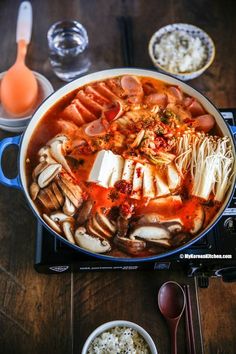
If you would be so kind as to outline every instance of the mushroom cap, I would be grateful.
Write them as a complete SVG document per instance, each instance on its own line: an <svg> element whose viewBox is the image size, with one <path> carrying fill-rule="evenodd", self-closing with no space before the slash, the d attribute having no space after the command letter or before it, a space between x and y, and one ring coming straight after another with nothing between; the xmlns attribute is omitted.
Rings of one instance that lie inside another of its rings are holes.
<svg viewBox="0 0 236 354"><path fill-rule="evenodd" d="M75 233L74 237L77 244L81 247L91 252L98 253L105 253L111 250L111 248L110 244L108 240L101 239L97 237L95 237L83 232L84 231L80 229L82 228L78 228L75 232Z"/></svg>

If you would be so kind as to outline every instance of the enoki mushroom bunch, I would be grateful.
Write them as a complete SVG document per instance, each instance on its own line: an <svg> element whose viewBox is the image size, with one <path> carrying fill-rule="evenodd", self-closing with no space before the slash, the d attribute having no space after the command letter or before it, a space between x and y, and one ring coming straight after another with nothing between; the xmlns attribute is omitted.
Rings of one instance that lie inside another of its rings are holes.
<svg viewBox="0 0 236 354"><path fill-rule="evenodd" d="M223 137L209 136L203 133L198 133L188 132L177 138L176 147L177 156L175 160L176 165L180 173L184 176L190 170L193 181L192 195L194 195L207 200L213 191L215 201L222 201L230 185L233 174L233 169L234 159L229 137Z"/></svg>

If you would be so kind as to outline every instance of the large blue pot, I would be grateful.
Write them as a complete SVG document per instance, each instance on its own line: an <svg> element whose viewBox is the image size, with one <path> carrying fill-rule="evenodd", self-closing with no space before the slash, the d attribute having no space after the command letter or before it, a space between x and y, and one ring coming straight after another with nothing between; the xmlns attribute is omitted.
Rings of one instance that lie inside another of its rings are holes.
<svg viewBox="0 0 236 354"><path fill-rule="evenodd" d="M97 80L103 80L107 78L127 74L148 77L152 77L163 81L172 85L177 85L186 93L191 96L196 98L204 106L207 111L215 117L217 124L225 136L229 136L233 147L233 153L236 157L234 137L236 133L236 127L231 127L226 124L221 114L211 102L199 92L190 86L184 83L179 80L164 74L148 70L124 68L125 69L114 69L97 72L78 79L64 86L47 98L35 112L24 134L24 135L13 137L3 139L0 143L0 162L5 149L10 145L16 145L19 147L18 168L18 174L16 178L10 179L5 176L0 163L0 182L6 186L21 189L24 191L27 200L32 210L38 219L51 233L69 246L79 251L98 258L110 261L123 261L133 263L135 262L155 260L174 254L183 250L199 240L217 223L225 209L229 203L233 195L235 186L236 174L233 175L231 186L228 191L224 202L220 210L208 226L202 232L187 243L182 246L157 255L139 258L120 258L91 253L69 242L50 228L41 217L36 207L29 196L26 179L25 170L25 161L28 144L37 125L48 110L65 95L79 87ZM235 165L233 170L236 170Z"/></svg>

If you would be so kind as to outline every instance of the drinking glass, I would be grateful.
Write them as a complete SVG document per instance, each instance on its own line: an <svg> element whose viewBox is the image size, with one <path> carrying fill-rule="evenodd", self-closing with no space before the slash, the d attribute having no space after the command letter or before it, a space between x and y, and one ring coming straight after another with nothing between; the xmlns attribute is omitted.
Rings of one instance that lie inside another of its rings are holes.
<svg viewBox="0 0 236 354"><path fill-rule="evenodd" d="M49 58L52 68L54 72L58 77L64 81L71 81L76 78L87 72L91 64L88 55L88 37L86 29L77 21L70 21L66 20L57 22L51 26L49 30L47 35L49 50Z"/></svg>

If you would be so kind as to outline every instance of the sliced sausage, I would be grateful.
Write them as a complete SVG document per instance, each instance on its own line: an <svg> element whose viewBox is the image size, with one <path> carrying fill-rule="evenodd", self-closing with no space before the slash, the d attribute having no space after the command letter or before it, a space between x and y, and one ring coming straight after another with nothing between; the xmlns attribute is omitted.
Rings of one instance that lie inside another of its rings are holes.
<svg viewBox="0 0 236 354"><path fill-rule="evenodd" d="M123 113L123 109L121 104L119 103L121 102L116 102L111 106L109 107L103 112L105 117L108 122L110 122L120 117Z"/></svg>
<svg viewBox="0 0 236 354"><path fill-rule="evenodd" d="M193 99L189 106L187 107L191 113L193 117L200 116L205 114L205 111L203 107L197 100Z"/></svg>
<svg viewBox="0 0 236 354"><path fill-rule="evenodd" d="M102 96L103 96L110 100L108 101L113 101L117 99L118 97L115 93L111 91L109 87L103 82L99 82L97 85L96 89L97 89Z"/></svg>
<svg viewBox="0 0 236 354"><path fill-rule="evenodd" d="M145 94L145 95L149 95L153 93L156 93L157 91L153 85L151 84L153 83L145 82L143 85L143 90Z"/></svg>
<svg viewBox="0 0 236 354"><path fill-rule="evenodd" d="M143 89L141 83L138 78L137 78L134 76L126 75L121 78L121 86L125 92L128 96L142 96L143 94Z"/></svg>
<svg viewBox="0 0 236 354"><path fill-rule="evenodd" d="M115 95L121 98L122 98L123 94L123 91L120 85L120 82L118 78L110 78L112 79L107 79L106 83L109 88L112 92L114 92Z"/></svg>
<svg viewBox="0 0 236 354"><path fill-rule="evenodd" d="M73 122L62 119L58 119L55 124L57 124L60 128L62 133L67 134L70 136L72 136L78 129L78 125L77 125L74 123Z"/></svg>
<svg viewBox="0 0 236 354"><path fill-rule="evenodd" d="M87 125L85 129L85 133L89 136L95 136L105 134L106 131L104 125L103 126L102 121L99 117L99 119L95 120Z"/></svg>
<svg viewBox="0 0 236 354"><path fill-rule="evenodd" d="M161 108L165 108L167 105L167 95L163 93L153 93L145 97L145 103L149 105L157 105L161 107Z"/></svg>
<svg viewBox="0 0 236 354"><path fill-rule="evenodd" d="M102 106L105 104L107 104L111 101L99 93L97 89L95 87L91 86L87 86L85 89L85 93L88 95L99 104Z"/></svg>
<svg viewBox="0 0 236 354"><path fill-rule="evenodd" d="M183 93L178 87L174 86L170 86L167 90L167 94L169 103L181 103L183 100Z"/></svg>
<svg viewBox="0 0 236 354"><path fill-rule="evenodd" d="M200 130L205 132L206 133L208 132L214 127L215 123L215 119L212 115L208 114L206 114L204 115L198 116L198 117L194 119L194 121L192 125L197 129L195 130Z"/></svg>
<svg viewBox="0 0 236 354"><path fill-rule="evenodd" d="M192 103L194 99L191 97L185 97L183 101L183 105L186 107L189 107L191 103Z"/></svg>
<svg viewBox="0 0 236 354"><path fill-rule="evenodd" d="M62 113L62 117L68 119L72 120L77 126L80 126L84 124L85 122L82 116L78 110L76 105L74 102L67 106Z"/></svg>
<svg viewBox="0 0 236 354"><path fill-rule="evenodd" d="M94 114L87 108L82 103L78 98L77 98L73 100L73 102L76 106L77 109L80 113L82 117L85 122L89 122L94 120L98 117Z"/></svg>
<svg viewBox="0 0 236 354"><path fill-rule="evenodd" d="M76 98L79 99L82 104L90 110L97 116L99 116L101 113L103 106L101 105L93 99L92 98L90 95L86 94L85 93L83 90L79 90L77 93Z"/></svg>

